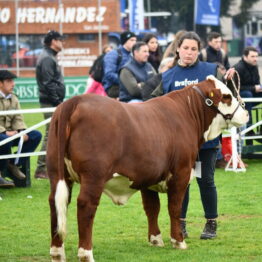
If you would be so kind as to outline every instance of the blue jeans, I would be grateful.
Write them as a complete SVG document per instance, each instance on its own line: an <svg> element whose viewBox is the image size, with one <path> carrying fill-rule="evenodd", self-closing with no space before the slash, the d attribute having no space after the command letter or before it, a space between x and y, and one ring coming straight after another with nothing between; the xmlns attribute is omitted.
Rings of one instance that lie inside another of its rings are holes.
<svg viewBox="0 0 262 262"><path fill-rule="evenodd" d="M206 219L213 219L218 217L217 208L217 193L214 178L215 166L217 154L217 148L211 148L209 149L201 149L199 152L199 159L202 163L201 167L201 171L202 175L201 178L196 178L200 191L201 199ZM185 219L187 212L189 200L189 192L190 186L189 184L183 201L182 208L181 218Z"/></svg>
<svg viewBox="0 0 262 262"><path fill-rule="evenodd" d="M30 137L29 138L28 141L25 141L22 148L21 153L25 153L34 152L41 140L42 136L40 132L36 130L34 130L26 134ZM0 146L0 155L6 155L11 154L11 149L13 146L17 146L19 142L19 138L18 138L14 140L13 140L6 144L2 146ZM0 171L4 170L7 166L8 161L12 162L13 164L14 160L15 159L9 159L11 160L5 159L1 159L0 162ZM23 165L28 157L21 157L19 159L18 166ZM1 141L9 137L6 134L2 133L0 135L0 141Z"/></svg>

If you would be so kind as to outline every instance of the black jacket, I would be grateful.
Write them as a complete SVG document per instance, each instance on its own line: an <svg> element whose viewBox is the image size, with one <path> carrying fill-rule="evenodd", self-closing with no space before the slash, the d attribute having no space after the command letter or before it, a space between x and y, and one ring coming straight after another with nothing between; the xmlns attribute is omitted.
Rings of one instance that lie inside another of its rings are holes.
<svg viewBox="0 0 262 262"><path fill-rule="evenodd" d="M40 103L49 104L53 106L57 106L58 104L62 103L65 96L65 87L63 77L59 66L56 58L57 52L52 49L48 47L44 47L44 48L38 59L36 67L36 78L39 89L39 99Z"/></svg>
<svg viewBox="0 0 262 262"><path fill-rule="evenodd" d="M210 46L207 46L206 48L206 52L207 56L205 60L203 56L203 55L200 51L199 59L200 61L204 61L212 63L220 63L228 70L230 68L229 59L228 61L228 56L226 53L223 59L222 51L219 50L219 51L216 50Z"/></svg>
<svg viewBox="0 0 262 262"><path fill-rule="evenodd" d="M239 73L241 86L240 85L240 90L242 91L247 90L252 92L253 94L255 91L255 85L259 85L260 83L260 78L258 70L258 67L256 66L251 65L244 61L243 58L237 63L237 64L233 66L237 71Z"/></svg>

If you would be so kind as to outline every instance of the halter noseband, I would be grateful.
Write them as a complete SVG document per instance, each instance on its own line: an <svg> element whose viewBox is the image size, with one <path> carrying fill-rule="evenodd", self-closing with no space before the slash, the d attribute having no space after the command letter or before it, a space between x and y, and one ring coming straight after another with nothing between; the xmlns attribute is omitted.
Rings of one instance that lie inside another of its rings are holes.
<svg viewBox="0 0 262 262"><path fill-rule="evenodd" d="M201 95L201 96L204 100L206 105L210 107L212 106L217 112L218 113L222 115L222 117L226 120L224 121L230 120L228 121L232 120L233 117L236 112L241 104L241 101L237 101L239 102L237 107L236 108L233 113L229 114L226 114L226 115L221 112L214 104L212 100L204 95L202 91L200 90L198 86L194 86L192 87L196 92L197 90L197 93Z"/></svg>

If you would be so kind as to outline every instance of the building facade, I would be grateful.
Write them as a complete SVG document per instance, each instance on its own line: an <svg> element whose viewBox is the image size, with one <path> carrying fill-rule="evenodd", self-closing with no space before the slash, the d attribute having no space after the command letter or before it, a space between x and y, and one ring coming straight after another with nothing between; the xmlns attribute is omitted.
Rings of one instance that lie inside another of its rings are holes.
<svg viewBox="0 0 262 262"><path fill-rule="evenodd" d="M48 1L10 0L8 1L0 1L0 68L7 68L14 71L21 77L33 77L35 74L35 68L36 60L43 46L43 36L50 30L56 30L66 36L63 52L59 53L59 64L62 66L65 76L86 76L89 68L101 51L101 47L110 41L117 42L117 33L121 32L120 23L120 8L118 0L111 0L101 1L100 6L97 0L52 0Z"/></svg>
<svg viewBox="0 0 262 262"><path fill-rule="evenodd" d="M245 26L244 32L245 38L245 46L253 46L257 48L259 51L261 55L262 53L262 4L262 0L259 0L258 2L253 5L249 12L249 20Z"/></svg>

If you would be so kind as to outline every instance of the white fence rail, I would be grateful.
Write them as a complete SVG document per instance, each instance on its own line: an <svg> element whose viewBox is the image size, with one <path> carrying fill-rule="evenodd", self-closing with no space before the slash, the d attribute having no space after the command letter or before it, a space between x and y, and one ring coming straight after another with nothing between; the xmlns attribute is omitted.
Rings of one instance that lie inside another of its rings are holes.
<svg viewBox="0 0 262 262"><path fill-rule="evenodd" d="M247 170L246 169L241 159L241 152L238 152L237 147L238 149L237 144L242 142L240 141L242 140L246 140L261 139L262 137L262 136L258 135L254 136L245 136L248 132L259 126L262 126L262 120L261 120L256 123L247 128L246 128L242 130L238 133L236 127L231 128L231 132L230 137L231 135L232 151L232 155L225 169L227 171L241 172L245 172ZM254 102L262 103L262 98L241 98L243 99L245 103Z"/></svg>
<svg viewBox="0 0 262 262"><path fill-rule="evenodd" d="M48 108L30 109L12 110L4 111L0 111L0 116L3 115L9 115L33 113L49 113L54 112L56 108L54 107L52 108ZM51 121L51 117L47 119L42 121L37 124L22 131L15 135L5 139L2 141L0 141L0 146L1 146L9 142L21 137L25 134L42 126L47 124ZM47 151L40 151L42 152L22 153L18 154L0 155L0 159L6 159L22 157L34 156L45 155Z"/></svg>

